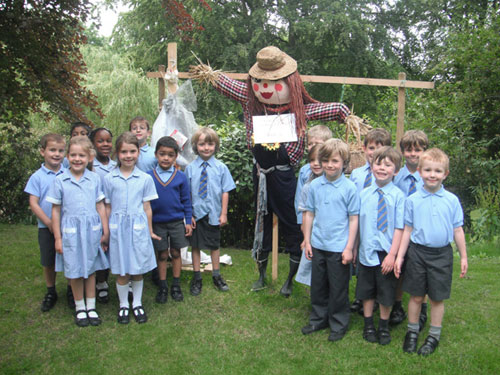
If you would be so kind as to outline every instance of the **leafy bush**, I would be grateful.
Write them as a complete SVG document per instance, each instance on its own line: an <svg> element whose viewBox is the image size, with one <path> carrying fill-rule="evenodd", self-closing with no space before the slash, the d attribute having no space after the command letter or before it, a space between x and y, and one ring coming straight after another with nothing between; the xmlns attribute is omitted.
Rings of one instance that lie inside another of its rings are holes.
<svg viewBox="0 0 500 375"><path fill-rule="evenodd" d="M481 184L476 191L476 208L470 212L470 216L473 234L472 240L480 242L497 241L499 237L500 229L500 193L498 189L499 180L495 185L489 185L485 188Z"/></svg>

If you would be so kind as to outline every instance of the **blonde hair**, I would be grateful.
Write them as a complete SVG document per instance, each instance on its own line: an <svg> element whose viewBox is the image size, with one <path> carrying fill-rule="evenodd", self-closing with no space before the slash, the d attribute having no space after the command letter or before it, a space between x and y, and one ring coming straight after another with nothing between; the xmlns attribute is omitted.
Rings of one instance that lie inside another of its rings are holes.
<svg viewBox="0 0 500 375"><path fill-rule="evenodd" d="M342 159L344 163L344 169L346 168L349 162L350 158L349 146L343 141L337 138L331 138L321 145L319 152L319 156L320 162L331 158L334 154L338 154Z"/></svg>
<svg viewBox="0 0 500 375"><path fill-rule="evenodd" d="M390 146L383 146L375 151L373 154L372 165L376 162L380 162L386 159L390 160L395 166L395 172L399 171L401 167L402 157L401 153L392 147Z"/></svg>
<svg viewBox="0 0 500 375"><path fill-rule="evenodd" d="M201 136L204 135L205 139L204 137L205 142L214 142L215 144L215 152L216 154L219 150L220 146L220 140L217 134L213 129L206 127L200 127L194 134L191 139L191 144L193 152L197 155L198 155L197 144Z"/></svg>
<svg viewBox="0 0 500 375"><path fill-rule="evenodd" d="M402 152L411 148L419 147L426 151L429 145L429 141L427 135L423 131L419 130L410 130L406 131L400 141L400 147Z"/></svg>
<svg viewBox="0 0 500 375"><path fill-rule="evenodd" d="M319 159L319 152L322 145L323 144L315 144L311 149L308 154L308 162L311 162L316 159Z"/></svg>
<svg viewBox="0 0 500 375"><path fill-rule="evenodd" d="M423 152L420 156L418 166L419 169L423 167L423 164L425 160L430 161L442 164L446 172L450 171L449 170L449 159L447 155L441 150L437 148L432 148Z"/></svg>
<svg viewBox="0 0 500 375"><path fill-rule="evenodd" d="M327 126L323 125L317 125L310 128L307 133L307 137L308 139L313 137L316 138L323 140L324 142L331 138L332 138L332 132Z"/></svg>
<svg viewBox="0 0 500 375"><path fill-rule="evenodd" d="M364 145L365 147L370 143L375 143L376 145L379 144L383 146L391 146L392 142L392 138L390 132L383 128L376 128L371 130L366 134L364 141Z"/></svg>
<svg viewBox="0 0 500 375"><path fill-rule="evenodd" d="M96 153L96 152L88 136L75 136L69 140L68 151L68 155L69 153L72 145L78 145L82 147L82 148L89 156L91 158L95 157Z"/></svg>
<svg viewBox="0 0 500 375"><path fill-rule="evenodd" d="M47 146L49 142L59 143L65 145L66 143L65 139L62 135L54 133L45 134L42 138L41 137L40 144L41 149L45 149Z"/></svg>
<svg viewBox="0 0 500 375"><path fill-rule="evenodd" d="M132 127L135 123L145 123L147 126L147 130L150 130L150 126L148 121L145 117L141 116L136 116L130 121L129 126L129 131L131 131Z"/></svg>

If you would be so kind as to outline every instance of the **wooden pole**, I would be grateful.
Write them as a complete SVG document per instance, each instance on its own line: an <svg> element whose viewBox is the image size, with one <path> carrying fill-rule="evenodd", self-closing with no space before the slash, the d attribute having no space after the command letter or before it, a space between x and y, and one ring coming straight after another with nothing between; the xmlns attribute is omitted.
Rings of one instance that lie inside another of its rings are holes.
<svg viewBox="0 0 500 375"><path fill-rule="evenodd" d="M397 118L396 141L396 146L399 151L401 151L400 146L400 141L403 135L404 131L405 106L405 94L406 86L403 84L398 87L398 107ZM404 83L406 77L405 73L402 72L398 74L398 79Z"/></svg>
<svg viewBox="0 0 500 375"><path fill-rule="evenodd" d="M159 100L158 105L159 111L161 111L162 105L162 103L165 97L165 81L163 77L164 77L165 73L165 65L159 65L158 69L160 74L161 74L161 77L158 77L158 85L159 83L158 90L158 96Z"/></svg>
<svg viewBox="0 0 500 375"><path fill-rule="evenodd" d="M273 212L273 222L272 245L272 281L276 281L278 277L278 245L279 241L278 223L278 219L277 215Z"/></svg>

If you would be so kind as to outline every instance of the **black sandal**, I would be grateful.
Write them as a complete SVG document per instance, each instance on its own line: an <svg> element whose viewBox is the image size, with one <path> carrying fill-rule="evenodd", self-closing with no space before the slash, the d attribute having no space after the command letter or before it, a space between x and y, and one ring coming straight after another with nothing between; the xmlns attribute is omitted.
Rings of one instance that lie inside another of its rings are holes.
<svg viewBox="0 0 500 375"><path fill-rule="evenodd" d="M129 322L129 311L130 311L129 307L121 307L119 310L117 319L118 323L123 324L128 324Z"/></svg>
<svg viewBox="0 0 500 375"><path fill-rule="evenodd" d="M90 323L87 312L86 310L79 310L75 312L75 324L79 327L87 327ZM85 313L85 317L83 318L78 318L78 315L82 313Z"/></svg>
<svg viewBox="0 0 500 375"><path fill-rule="evenodd" d="M148 319L145 311L142 305L133 308L133 312L136 322L140 324L143 323L147 322Z"/></svg>
<svg viewBox="0 0 500 375"><path fill-rule="evenodd" d="M87 314L90 325L95 326L96 326L100 325L102 321L99 316L95 317L92 317L88 314L91 312L97 313L95 314L98 315L96 309L89 309L88 311L87 309Z"/></svg>

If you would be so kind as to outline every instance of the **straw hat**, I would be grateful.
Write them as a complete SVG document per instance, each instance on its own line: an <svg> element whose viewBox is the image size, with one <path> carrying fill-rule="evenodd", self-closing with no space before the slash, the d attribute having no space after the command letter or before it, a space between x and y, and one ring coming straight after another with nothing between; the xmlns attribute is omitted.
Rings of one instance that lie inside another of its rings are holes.
<svg viewBox="0 0 500 375"><path fill-rule="evenodd" d="M257 61L249 71L250 76L258 79L277 80L288 76L297 70L297 62L291 57L276 47L272 46L268 46L260 50L257 54Z"/></svg>

